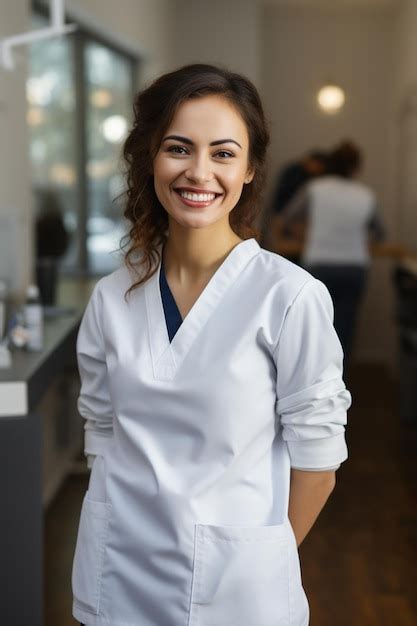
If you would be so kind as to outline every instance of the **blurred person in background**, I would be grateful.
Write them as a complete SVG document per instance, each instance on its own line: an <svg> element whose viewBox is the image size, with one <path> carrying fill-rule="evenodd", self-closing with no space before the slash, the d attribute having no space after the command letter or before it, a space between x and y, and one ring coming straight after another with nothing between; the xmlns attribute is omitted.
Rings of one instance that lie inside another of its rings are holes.
<svg viewBox="0 0 417 626"><path fill-rule="evenodd" d="M316 150L312 150L306 154L299 160L288 164L284 167L279 175L272 203L272 209L274 214L278 214L282 212L298 191L310 180L326 173L327 169L327 155L324 151Z"/></svg>
<svg viewBox="0 0 417 626"><path fill-rule="evenodd" d="M375 194L369 187L355 179L361 169L363 158L360 150L352 141L343 141L329 154L328 165L328 174L318 179L310 181L301 189L282 213L283 224L290 229L294 223L299 224L301 218L304 222L304 247L301 257L301 265L327 286L332 297L335 311L334 324L345 354L345 367L349 364L353 336L359 306L365 289L370 261L369 244L385 240L385 229L379 213ZM299 227L296 235L300 234Z"/></svg>
<svg viewBox="0 0 417 626"><path fill-rule="evenodd" d="M282 214L290 202L305 184L312 179L327 174L327 154L321 150L311 150L298 160L289 163L283 167L278 177L270 208L267 228L268 234L264 233L265 240L272 235L273 240L268 243L272 243L283 236L289 237L292 234L286 230L282 218ZM295 263L300 264L300 255L294 251L294 253L284 255ZM295 224L293 223L291 228L295 229Z"/></svg>
<svg viewBox="0 0 417 626"><path fill-rule="evenodd" d="M38 214L35 219L36 278L40 291L42 305L51 306L55 304L60 263L67 250L70 243L70 234L65 225L64 212L59 195L56 190L49 187L37 189Z"/></svg>

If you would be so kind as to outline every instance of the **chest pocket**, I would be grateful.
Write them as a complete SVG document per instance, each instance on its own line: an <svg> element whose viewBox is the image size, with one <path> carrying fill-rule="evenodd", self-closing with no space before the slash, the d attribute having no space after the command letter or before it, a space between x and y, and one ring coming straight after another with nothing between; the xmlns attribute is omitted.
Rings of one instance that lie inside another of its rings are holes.
<svg viewBox="0 0 417 626"><path fill-rule="evenodd" d="M291 551L297 552L287 524L258 527L215 526L198 524L196 528L195 541L195 553L191 605L189 626L282 626L292 626L290 611L295 582L303 598L304 613L307 607L304 593L301 586L301 579L290 581L294 556ZM308 614L307 621L296 621L297 626L308 623Z"/></svg>

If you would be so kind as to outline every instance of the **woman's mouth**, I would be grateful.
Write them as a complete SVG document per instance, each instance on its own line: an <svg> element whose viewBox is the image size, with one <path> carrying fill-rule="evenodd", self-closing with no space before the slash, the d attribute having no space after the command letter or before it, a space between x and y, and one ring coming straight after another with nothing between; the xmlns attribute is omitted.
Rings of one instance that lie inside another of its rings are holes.
<svg viewBox="0 0 417 626"><path fill-rule="evenodd" d="M206 207L214 203L216 199L223 194L209 193L197 193L191 192L184 190L178 189L174 189L175 192L179 197L183 204L187 206L198 208Z"/></svg>

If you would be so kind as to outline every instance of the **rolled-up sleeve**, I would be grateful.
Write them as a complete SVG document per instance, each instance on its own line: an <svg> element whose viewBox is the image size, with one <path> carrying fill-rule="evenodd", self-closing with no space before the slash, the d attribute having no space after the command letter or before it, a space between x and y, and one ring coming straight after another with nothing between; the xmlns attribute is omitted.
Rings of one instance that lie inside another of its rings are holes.
<svg viewBox="0 0 417 626"><path fill-rule="evenodd" d="M282 435L287 444L292 468L311 470L336 466L346 460L348 455L345 437L345 427L347 423L347 411L351 404L351 396L343 381L343 351L333 325L333 305L329 292L323 283L316 279L312 278L305 283L287 310L278 342L274 352L277 372L277 416L282 429Z"/></svg>
<svg viewBox="0 0 417 626"><path fill-rule="evenodd" d="M109 393L107 369L104 350L104 344L102 332L99 289L97 284L86 307L77 338L77 359L81 382L81 388L77 404L80 415L85 419L85 455L104 455L113 435L113 410Z"/></svg>

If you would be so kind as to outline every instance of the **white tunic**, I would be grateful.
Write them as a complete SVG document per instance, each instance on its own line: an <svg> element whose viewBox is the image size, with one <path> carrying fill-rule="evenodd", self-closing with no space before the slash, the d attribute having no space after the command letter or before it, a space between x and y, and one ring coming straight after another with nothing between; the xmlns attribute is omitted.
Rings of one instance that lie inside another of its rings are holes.
<svg viewBox="0 0 417 626"><path fill-rule="evenodd" d="M92 626L307 626L310 612L302 585L296 540L288 519L290 467L321 469L340 463L347 458L344 429L351 398L342 380L342 350L333 326L332 303L326 287L307 272L278 255L262 249L253 238L238 244L229 254L192 307L170 344L159 286L159 270L125 301L124 294L133 281L125 266L98 281L84 315L76 345L82 384L78 406L86 422L85 453L97 455L82 508L73 568L74 618Z"/></svg>
<svg viewBox="0 0 417 626"><path fill-rule="evenodd" d="M350 265L367 266L370 261L368 246L369 234L373 235L378 240L383 239L383 226L377 210L375 193L361 182L336 176L324 176L309 182L290 204L284 216L285 219L290 219L305 211L309 217L309 224L306 243L303 253L303 265L309 266L314 264L335 265Z"/></svg>

